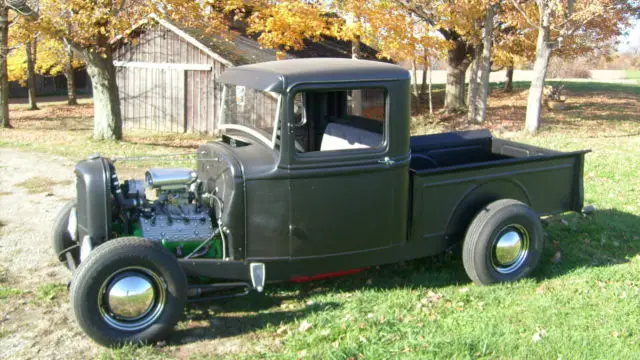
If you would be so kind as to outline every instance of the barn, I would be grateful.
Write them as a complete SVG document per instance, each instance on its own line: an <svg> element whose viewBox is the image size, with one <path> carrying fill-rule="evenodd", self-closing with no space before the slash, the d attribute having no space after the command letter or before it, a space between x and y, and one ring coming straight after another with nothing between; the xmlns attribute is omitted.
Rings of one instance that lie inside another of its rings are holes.
<svg viewBox="0 0 640 360"><path fill-rule="evenodd" d="M133 40L114 42L114 58L124 128L173 132L214 133L216 126L222 88L217 80L222 72L228 67L260 62L276 60L276 51L269 49L264 49L254 40L240 32L229 41L215 36L205 36L197 30L183 28L171 21L156 18L134 29ZM286 58L307 57L350 57L352 45L348 42L328 39L319 43L307 42L304 50L287 54ZM260 107L271 107L276 105L273 98L268 97L256 100L256 112L261 112ZM375 58L376 53L374 49L364 46L363 52L367 58Z"/></svg>

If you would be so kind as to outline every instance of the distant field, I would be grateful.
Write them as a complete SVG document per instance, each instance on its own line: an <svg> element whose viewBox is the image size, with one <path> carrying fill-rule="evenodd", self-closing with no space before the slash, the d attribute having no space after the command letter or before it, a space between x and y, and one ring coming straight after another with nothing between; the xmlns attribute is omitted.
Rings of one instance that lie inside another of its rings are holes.
<svg viewBox="0 0 640 360"><path fill-rule="evenodd" d="M640 85L640 70L627 70L626 73L628 79L633 79L637 81Z"/></svg>

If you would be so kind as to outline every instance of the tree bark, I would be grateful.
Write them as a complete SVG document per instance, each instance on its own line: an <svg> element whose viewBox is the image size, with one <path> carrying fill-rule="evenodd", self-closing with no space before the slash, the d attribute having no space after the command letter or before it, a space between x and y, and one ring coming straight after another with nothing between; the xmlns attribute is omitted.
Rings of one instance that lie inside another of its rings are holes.
<svg viewBox="0 0 640 360"><path fill-rule="evenodd" d="M417 65L415 59L413 59L411 64L412 64L413 85L415 98L416 99L415 103L415 107L416 115L419 115L421 112L420 95L417 82Z"/></svg>
<svg viewBox="0 0 640 360"><path fill-rule="evenodd" d="M553 45L549 43L550 31L550 18L551 12L550 5L546 4L546 8L541 8L540 14L542 14L541 21L541 25L538 30L538 34L536 46L536 58L533 73L533 77L529 91L525 125L526 131L534 135L540 127L540 120L542 108L542 98L544 85L548 68L549 61L553 50Z"/></svg>
<svg viewBox="0 0 640 360"><path fill-rule="evenodd" d="M480 63L480 59L478 57L479 47L476 47L476 60L472 63L470 73L469 88L467 102L468 107L468 111L467 115L469 121L474 121L476 118L477 107L478 84L478 76Z"/></svg>
<svg viewBox="0 0 640 360"><path fill-rule="evenodd" d="M429 105L429 109L430 115L433 115L433 111L432 92L432 68L430 67L424 71L428 71L428 91Z"/></svg>
<svg viewBox="0 0 640 360"><path fill-rule="evenodd" d="M448 50L447 59L447 80L445 94L445 109L452 112L457 111L464 110L465 106L465 79L466 71L473 59L468 55L472 47L462 40L453 41L454 47Z"/></svg>
<svg viewBox="0 0 640 360"><path fill-rule="evenodd" d="M428 59L429 61L425 51L423 66L422 76L422 80L420 88L420 97L421 99L425 97L427 84L426 85L427 79L427 69Z"/></svg>
<svg viewBox="0 0 640 360"><path fill-rule="evenodd" d="M73 51L69 49L68 59L67 63L65 67L65 75L67 83L68 105L76 105L78 104L77 100L76 85L75 75L75 71L73 67Z"/></svg>
<svg viewBox="0 0 640 360"><path fill-rule="evenodd" d="M476 121L480 123L484 122L486 118L488 97L490 89L489 88L489 81L491 69L491 59L493 36L493 23L495 12L493 6L489 6L486 13L484 27L482 51L482 55L481 59L475 59L481 63L480 68L481 73L480 80L480 91L479 96L480 98L477 106Z"/></svg>
<svg viewBox="0 0 640 360"><path fill-rule="evenodd" d="M87 69L92 81L94 108L94 127L93 138L97 140L122 140L122 120L120 106L118 87L116 81L116 74L112 54L108 46L105 46L106 50L102 53L91 52L86 49L83 53L87 65Z"/></svg>
<svg viewBox="0 0 640 360"><path fill-rule="evenodd" d="M513 92L513 83L514 67L515 66L511 65L507 67L506 74L504 89L504 92L509 93Z"/></svg>
<svg viewBox="0 0 640 360"><path fill-rule="evenodd" d="M8 70L7 66L8 46L8 9L3 1L0 5L0 127L5 128L11 128L10 124L8 102L8 94L9 90L8 81Z"/></svg>
<svg viewBox="0 0 640 360"><path fill-rule="evenodd" d="M361 59L361 40L360 36L355 36L352 40L351 45L352 59Z"/></svg>
<svg viewBox="0 0 640 360"><path fill-rule="evenodd" d="M26 50L26 56L27 66L26 73L27 77L28 95L28 110L39 110L36 100L37 95L36 86L36 75L35 71L36 51L37 41L34 39L33 41L29 41L25 46Z"/></svg>
<svg viewBox="0 0 640 360"><path fill-rule="evenodd" d="M351 99L352 103L352 110L354 115L362 116L363 105L362 90L353 90ZM352 46L352 59L361 59L361 41L360 36L356 36L351 40Z"/></svg>

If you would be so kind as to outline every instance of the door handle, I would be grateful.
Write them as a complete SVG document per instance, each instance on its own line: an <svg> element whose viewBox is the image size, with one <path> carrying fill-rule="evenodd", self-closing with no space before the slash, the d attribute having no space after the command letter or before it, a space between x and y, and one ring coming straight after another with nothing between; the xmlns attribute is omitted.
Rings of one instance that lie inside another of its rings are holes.
<svg viewBox="0 0 640 360"><path fill-rule="evenodd" d="M393 165L396 162L388 157L385 157L385 158L378 160L378 163L382 164L388 167L389 166Z"/></svg>

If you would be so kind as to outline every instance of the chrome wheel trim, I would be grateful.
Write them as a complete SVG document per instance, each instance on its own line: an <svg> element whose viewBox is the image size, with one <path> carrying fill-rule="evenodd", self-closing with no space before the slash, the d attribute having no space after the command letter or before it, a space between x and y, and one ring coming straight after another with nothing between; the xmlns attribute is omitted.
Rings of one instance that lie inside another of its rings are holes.
<svg viewBox="0 0 640 360"><path fill-rule="evenodd" d="M132 332L141 330L153 324L161 315L166 304L166 284L157 274L150 270L142 267L128 267L111 274L103 283L100 289L98 299L98 307L102 318L110 327L122 331Z"/></svg>
<svg viewBox="0 0 640 360"><path fill-rule="evenodd" d="M530 244L530 239L528 231L522 225L512 224L506 226L499 231L493 242L491 249L491 263L494 270L502 274L510 274L518 270L526 260L528 256Z"/></svg>

